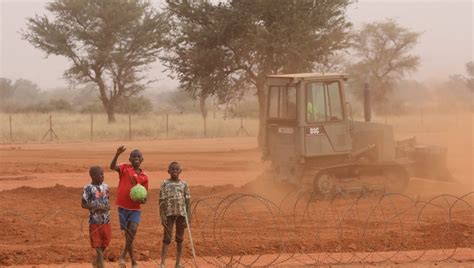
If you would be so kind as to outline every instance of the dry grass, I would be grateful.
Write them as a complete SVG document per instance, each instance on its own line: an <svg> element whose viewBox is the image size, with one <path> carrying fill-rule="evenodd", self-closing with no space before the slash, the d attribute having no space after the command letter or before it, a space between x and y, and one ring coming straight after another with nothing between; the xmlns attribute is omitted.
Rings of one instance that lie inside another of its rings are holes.
<svg viewBox="0 0 474 268"><path fill-rule="evenodd" d="M166 115L148 115L133 115L131 123L132 135L133 140L155 139L170 138L195 138L204 137L204 124L200 114L168 115L168 136L166 128ZM91 140L91 115L76 113L52 113L53 128L60 141L86 141ZM12 114L12 130L13 142L39 142L49 129L49 114L35 113ZM93 140L97 141L110 140L129 140L129 115L116 115L117 123L107 124L107 116L103 114L94 114L93 119ZM226 119L218 113L214 119L212 115L207 118L207 137L225 137L236 136L240 125L240 118ZM0 122L1 130L0 143L10 142L9 114L0 114ZM258 129L258 119L246 118L243 122L245 128L251 136L256 136ZM50 137L48 134L43 141L49 141Z"/></svg>
<svg viewBox="0 0 474 268"><path fill-rule="evenodd" d="M403 138L412 135L418 135L426 133L439 133L455 131L459 131L472 133L473 120L472 113L466 112L454 112L449 114L445 113L429 113L398 116L373 116L373 122L386 123L392 125L397 139ZM133 140L176 138L204 138L204 126L202 117L198 114L170 114L168 118L168 136L166 128L166 115L147 114L149 115L132 115L131 127ZM91 115L76 113L52 113L53 128L61 141L91 141ZM35 113L12 114L12 130L13 142L39 142L49 128L49 114ZM93 119L93 140L98 141L111 140L129 140L129 120L128 115L116 115L117 123L108 124L106 114L94 114ZM216 114L215 118L211 114L207 120L207 137L226 137L237 136L240 125L240 118L224 119L222 114ZM9 114L0 114L0 143L10 143ZM258 118L244 118L243 123L250 136L256 136L258 131ZM43 141L49 141L50 138L48 134ZM360 117L353 120L362 120Z"/></svg>
<svg viewBox="0 0 474 268"><path fill-rule="evenodd" d="M372 121L392 125L396 139L403 138L408 135L418 135L428 133L440 133L460 131L472 133L473 120L472 113L468 112L456 112L450 113L419 113L410 115L396 116L375 116Z"/></svg>

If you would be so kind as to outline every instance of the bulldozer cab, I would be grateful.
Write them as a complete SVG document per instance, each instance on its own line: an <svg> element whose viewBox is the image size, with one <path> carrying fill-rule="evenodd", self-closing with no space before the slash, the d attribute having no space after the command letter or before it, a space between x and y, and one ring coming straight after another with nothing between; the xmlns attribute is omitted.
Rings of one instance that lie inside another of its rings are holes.
<svg viewBox="0 0 474 268"><path fill-rule="evenodd" d="M282 165L310 157L338 155L345 155L352 151L350 129L350 122L346 109L344 93L344 81L348 78L343 74L331 74L310 73L302 74L269 75L266 79L266 102L267 106L266 121L266 134L264 146L264 157Z"/></svg>

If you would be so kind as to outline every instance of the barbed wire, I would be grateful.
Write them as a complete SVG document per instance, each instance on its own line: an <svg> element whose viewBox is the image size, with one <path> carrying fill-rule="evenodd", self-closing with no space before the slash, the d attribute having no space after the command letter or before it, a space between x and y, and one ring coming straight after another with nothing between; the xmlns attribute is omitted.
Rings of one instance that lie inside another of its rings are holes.
<svg viewBox="0 0 474 268"><path fill-rule="evenodd" d="M223 196L210 196L193 200L191 228L199 265L220 267L225 266L265 267L279 265L326 265L368 263L372 264L387 263L412 263L422 261L443 262L472 260L474 221L474 191L459 196L446 194L437 195L425 200L398 193L375 193L360 195L338 195L322 198L309 191L288 191L279 201L252 193L234 193ZM25 214L0 205L0 218L8 244L0 245L0 265L5 265L28 262L32 254L49 253L46 262L63 263L88 261L93 254L90 249L87 213L75 213L65 208L57 208L45 215L33 212ZM140 243L135 245L136 252L148 251L142 258L158 266L163 232L160 224L148 224L155 218L158 223L158 210L148 217L148 223L141 224L138 233ZM116 266L117 244L114 249L106 250L105 257L109 265ZM187 266L196 266L191 260L190 245L186 244L184 260ZM54 240L55 236L66 236L76 243L59 242L61 251ZM53 228L56 232L46 232L47 228ZM12 251L16 256L8 256ZM23 229L13 228L20 225ZM472 259L466 258L466 252Z"/></svg>
<svg viewBox="0 0 474 268"><path fill-rule="evenodd" d="M458 196L445 194L435 196L426 201L397 193L381 193L377 195L334 196L324 199L316 199L312 192L295 192L286 194L279 204L258 195L244 193L196 200L194 204L193 232L206 239L206 245L219 245L217 252L207 252L206 256L198 256L210 264L221 266L268 266L281 264L291 261L304 265L315 265L394 262L399 263L410 263L420 261L429 254L430 261L440 262L466 260L458 253L464 249L470 249L474 246L472 235L474 228L474 192ZM250 222L258 214L260 224L268 224L268 230L274 233L270 237L255 231L256 236L264 237L262 246L263 250L251 250L253 238L242 234L249 227L240 225L235 233L242 235L226 237L221 234L232 231L236 219L227 218L226 214L246 218L241 222ZM277 241L276 252L268 249L265 244L272 244L273 239ZM232 206L236 210L247 209L239 213L228 213ZM257 208L256 204L260 205L265 211L249 211ZM442 254L436 257L432 250L441 250ZM255 203L248 206L249 199ZM202 209L207 209L207 214L202 213ZM213 235L204 235L211 231ZM242 241L243 237L247 237L247 241ZM208 200L214 201L213 206ZM201 207L203 201L206 205ZM238 246L234 244L240 242Z"/></svg>

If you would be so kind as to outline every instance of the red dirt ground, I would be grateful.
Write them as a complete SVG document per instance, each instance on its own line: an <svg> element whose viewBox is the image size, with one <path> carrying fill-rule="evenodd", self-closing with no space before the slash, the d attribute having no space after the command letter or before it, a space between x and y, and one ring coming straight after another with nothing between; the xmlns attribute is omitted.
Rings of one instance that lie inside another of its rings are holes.
<svg viewBox="0 0 474 268"><path fill-rule="evenodd" d="M87 171L89 166L99 164L106 169L119 144L115 142L93 143L17 144L0 145L0 165L2 169L0 181L0 265L86 263L94 256L88 241L87 211L80 208L81 187L89 182ZM219 139L145 141L123 142L128 149L140 148L144 154L143 169L149 173L151 190L148 202L144 207L143 215L136 242L139 259L143 261L158 260L161 244L162 230L158 222L157 189L166 175L165 169L169 161L180 161L184 170L182 176L191 186L193 199L216 195L224 196L236 192L256 192L269 198L278 203L278 195L268 190L268 185L252 182L258 178L262 180L262 175L268 164L261 162L254 138ZM284 224L272 229L272 220L283 223L288 219L281 215L270 217L260 202L251 201L239 201L238 206L230 206L217 234L212 234L209 226L211 220L205 217L212 212L212 206L206 211L203 207L201 216L196 219L195 241L197 254L201 256L223 257L226 253L245 255L273 254L280 251L281 240L285 245L285 252L339 252L340 242L350 250L360 249L360 241L354 240L359 223L352 221L347 222L344 229L339 228L335 214L323 219L318 227L322 232L316 245L310 235L314 230L314 222L300 221L298 226L299 234L291 236ZM472 248L472 210L465 206L455 211L456 217L449 236L439 235L446 231L446 216L434 207L428 207L422 217L422 225L417 226L412 217L407 217L405 237L396 237L400 225L377 214L364 224L375 228L370 233L364 236L365 249L371 244L373 250L387 250L387 246L383 246L391 233L391 243L404 243L403 248L412 250L443 249L454 247ZM422 135L421 142L449 146L449 166L458 182L440 183L414 179L410 184L407 195L428 197L436 194L447 193L458 195L472 191L472 169L474 161L472 154L472 135L459 135L455 133ZM106 255L111 263L115 262L123 242L118 227L116 208L112 208L113 239ZM108 171L105 175L105 181L112 187L117 186L117 175ZM215 237L222 244L216 245L206 239L206 235ZM342 201L334 207L348 207L353 201ZM358 209L371 208L370 197ZM471 250L461 261L473 261ZM112 188L112 201L115 199L115 188ZM124 163L128 157L122 156L120 160ZM284 238L274 239L283 232ZM242 217L242 207L247 215Z"/></svg>

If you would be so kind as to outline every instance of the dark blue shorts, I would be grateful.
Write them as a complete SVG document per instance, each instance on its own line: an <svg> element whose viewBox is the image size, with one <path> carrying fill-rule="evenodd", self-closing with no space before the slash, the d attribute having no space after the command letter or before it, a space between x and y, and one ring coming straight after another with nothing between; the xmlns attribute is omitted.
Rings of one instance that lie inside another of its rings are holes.
<svg viewBox="0 0 474 268"><path fill-rule="evenodd" d="M137 210L130 210L119 207L118 210L120 225L120 229L123 230L127 229L128 222L139 223L140 223L140 221L141 211Z"/></svg>

